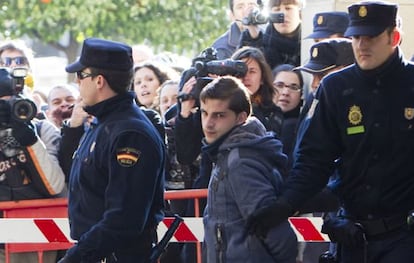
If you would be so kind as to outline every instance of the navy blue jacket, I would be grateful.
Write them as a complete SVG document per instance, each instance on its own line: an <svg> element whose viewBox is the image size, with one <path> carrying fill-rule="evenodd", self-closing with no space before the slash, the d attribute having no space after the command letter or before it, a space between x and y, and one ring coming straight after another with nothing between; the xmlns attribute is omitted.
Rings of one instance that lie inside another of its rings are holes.
<svg viewBox="0 0 414 263"><path fill-rule="evenodd" d="M282 152L282 143L276 139L274 133L268 133L260 121L254 117L247 120L244 124L236 127L213 143L205 146L201 149L207 154L210 155L215 164L212 171L208 191L208 203L203 218L205 233L205 249L207 256L207 262L211 263L220 262L278 262L282 263L295 262L297 251L297 242L296 237L287 220L270 231L265 238L261 239L250 235L246 228L246 220L259 208L275 201L280 192L282 181L280 169L284 169L287 163L287 157Z"/></svg>
<svg viewBox="0 0 414 263"><path fill-rule="evenodd" d="M217 50L217 59L221 60L224 59L230 58L234 52L235 52L239 44L241 33L240 29L235 21L230 26L230 28L222 35L217 39L215 41L212 46L213 47Z"/></svg>
<svg viewBox="0 0 414 263"><path fill-rule="evenodd" d="M283 194L295 208L326 185L335 168L334 160L341 159L342 163L338 169L340 178L337 189L346 210L360 220L380 218L397 214L405 213L414 208L414 167L412 157L414 153L414 66L405 60L398 49L388 61L375 70L365 71L354 65L329 75L323 79L316 95L317 105L299 146L293 170Z"/></svg>
<svg viewBox="0 0 414 263"><path fill-rule="evenodd" d="M71 249L67 255L74 262L96 262L114 253L120 262L127 262L125 254L131 255L135 262L145 262L139 255L148 254L151 246L151 241L148 235L158 224L163 218L164 165L165 155L164 145L158 133L148 119L135 103L133 93L119 95L84 109L97 118L97 122L92 124L81 140L78 149L75 153L69 180L69 218L72 238L78 240L78 244Z"/></svg>

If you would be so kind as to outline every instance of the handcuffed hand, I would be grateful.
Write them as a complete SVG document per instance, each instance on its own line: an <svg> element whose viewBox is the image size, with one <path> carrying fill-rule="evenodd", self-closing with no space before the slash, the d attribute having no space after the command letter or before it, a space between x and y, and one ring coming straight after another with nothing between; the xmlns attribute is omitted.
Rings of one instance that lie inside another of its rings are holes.
<svg viewBox="0 0 414 263"><path fill-rule="evenodd" d="M12 131L12 135L21 146L30 146L37 142L38 139L36 129L34 125L30 122L25 122L13 121L11 125Z"/></svg>
<svg viewBox="0 0 414 263"><path fill-rule="evenodd" d="M280 198L273 203L273 204L260 208L253 213L247 220L246 226L250 234L253 234L262 239L266 238L267 234L271 228L278 226L280 224L293 214L293 209L289 203L283 198Z"/></svg>
<svg viewBox="0 0 414 263"><path fill-rule="evenodd" d="M336 242L346 246L355 247L360 247L364 245L365 239L364 233L361 225L357 224L349 219L341 217L329 217L324 220L322 227L321 232L327 234L332 242Z"/></svg>

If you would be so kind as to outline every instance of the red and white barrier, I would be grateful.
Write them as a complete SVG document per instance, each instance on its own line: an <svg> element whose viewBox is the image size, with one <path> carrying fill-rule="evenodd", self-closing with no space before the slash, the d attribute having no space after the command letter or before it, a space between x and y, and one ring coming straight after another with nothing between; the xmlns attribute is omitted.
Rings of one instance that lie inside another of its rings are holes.
<svg viewBox="0 0 414 263"><path fill-rule="evenodd" d="M67 218L2 218L0 221L0 243L49 243L53 242L66 243L72 243L75 241L70 238L70 232ZM289 221L297 236L299 242L329 242L328 236L320 232L322 223L322 218L318 217L291 217ZM195 218L187 217L177 230L170 242L203 242L204 232L202 218ZM163 222L158 225L158 236L162 237L172 222L174 218L165 218Z"/></svg>

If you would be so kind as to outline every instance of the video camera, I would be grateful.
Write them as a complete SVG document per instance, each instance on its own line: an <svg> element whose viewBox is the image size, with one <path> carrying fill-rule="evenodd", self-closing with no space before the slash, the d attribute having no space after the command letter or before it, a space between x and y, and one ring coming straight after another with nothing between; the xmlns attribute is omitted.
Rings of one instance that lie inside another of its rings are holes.
<svg viewBox="0 0 414 263"><path fill-rule="evenodd" d="M25 122L29 122L36 116L37 110L36 106L33 101L22 97L22 93L24 86L24 79L27 74L27 68L15 68L11 69L5 68L0 68L0 94L13 96L9 99L0 99L0 109L1 113L0 124L0 129L9 128L12 121Z"/></svg>
<svg viewBox="0 0 414 263"><path fill-rule="evenodd" d="M275 12L269 13L269 15L268 16L264 14L258 9L253 9L251 13L246 17L242 19L242 24L245 25L252 25L265 24L269 22L274 23L284 23L284 13L282 12Z"/></svg>
<svg viewBox="0 0 414 263"><path fill-rule="evenodd" d="M236 77L242 77L246 75L247 71L247 66L244 61L240 60L224 59L226 60L217 60L217 53L213 46L204 50L198 57L194 58L192 64L191 68L185 71L180 82L180 90L186 81L187 82L191 77L195 76L197 80L195 86L190 94L180 94L178 97L179 100L184 101L190 99L198 99L201 91L203 87L213 80L213 78L209 77L209 74L216 75L220 76L229 75Z"/></svg>

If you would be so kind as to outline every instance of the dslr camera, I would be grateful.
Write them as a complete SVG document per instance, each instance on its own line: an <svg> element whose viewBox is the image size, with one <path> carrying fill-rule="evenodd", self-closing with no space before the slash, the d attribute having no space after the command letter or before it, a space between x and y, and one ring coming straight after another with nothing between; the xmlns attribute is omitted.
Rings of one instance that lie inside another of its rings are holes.
<svg viewBox="0 0 414 263"><path fill-rule="evenodd" d="M5 68L0 68L0 94L7 94L12 96L11 99L3 100L5 99L0 99L0 110L1 114L0 123L0 129L10 128L10 123L14 121L21 122L29 122L36 116L37 110L36 106L33 101L27 99L22 96L22 92L24 87L24 79L27 74L27 68L15 68L11 69Z"/></svg>
<svg viewBox="0 0 414 263"><path fill-rule="evenodd" d="M282 12L273 12L268 15L263 14L260 10L260 9L255 8L257 9L253 9L251 13L246 17L242 19L242 24L245 25L254 25L265 24L269 22L274 23L283 23L284 21L284 13Z"/></svg>
<svg viewBox="0 0 414 263"><path fill-rule="evenodd" d="M197 81L191 93L189 94L181 94L177 97L182 101L190 99L198 99L201 91L203 87L213 80L213 78L207 76L210 74L220 76L229 75L240 78L246 75L247 71L247 66L244 61L240 60L224 59L226 60L217 60L217 53L213 46L204 50L199 56L194 58L192 62L192 66L184 72L182 78L180 82L180 88L181 90L185 82L192 77L195 76Z"/></svg>

